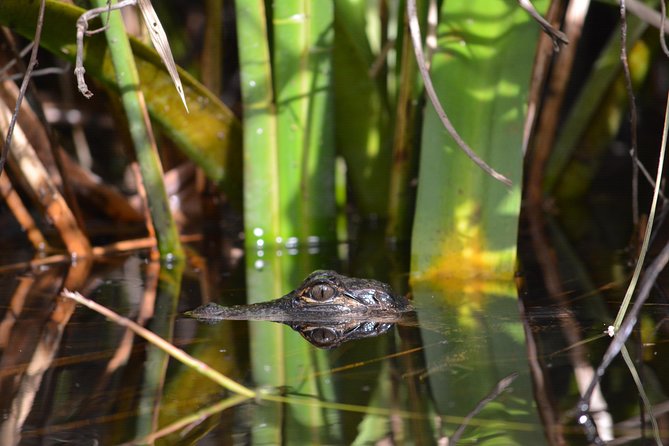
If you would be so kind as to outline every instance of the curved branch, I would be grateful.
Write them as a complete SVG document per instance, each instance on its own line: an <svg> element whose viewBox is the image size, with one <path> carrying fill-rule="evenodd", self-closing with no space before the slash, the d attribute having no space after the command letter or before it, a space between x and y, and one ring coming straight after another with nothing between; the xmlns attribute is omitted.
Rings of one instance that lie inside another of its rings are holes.
<svg viewBox="0 0 669 446"><path fill-rule="evenodd" d="M457 132L440 103L437 95L431 80L429 72L426 66L421 40L420 29L417 17L415 0L407 0L407 12L410 32L418 66L425 86L426 92L442 123L450 135L463 152L478 166L490 176L508 186L512 185L511 180L495 170L483 161L467 144Z"/></svg>

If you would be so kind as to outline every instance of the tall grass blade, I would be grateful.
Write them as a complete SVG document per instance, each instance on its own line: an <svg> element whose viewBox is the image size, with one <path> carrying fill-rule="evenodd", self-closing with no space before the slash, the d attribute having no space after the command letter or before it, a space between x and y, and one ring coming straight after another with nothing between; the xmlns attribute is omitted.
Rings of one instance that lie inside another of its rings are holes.
<svg viewBox="0 0 669 446"><path fill-rule="evenodd" d="M658 163L654 190L650 209L642 243L633 274L620 307L613 325L615 332L619 330L627 313L627 309L636 290L637 283L644 265L645 257L647 253L652 232L653 224L655 218L661 183L664 173L664 166L668 135L669 131L669 94L668 96L665 111L664 124L662 140L658 158Z"/></svg>

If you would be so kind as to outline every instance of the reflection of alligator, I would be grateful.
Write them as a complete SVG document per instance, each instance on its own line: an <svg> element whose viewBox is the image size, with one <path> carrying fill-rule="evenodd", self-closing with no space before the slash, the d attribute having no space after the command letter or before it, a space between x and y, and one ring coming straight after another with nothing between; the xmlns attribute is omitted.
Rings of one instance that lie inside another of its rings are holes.
<svg viewBox="0 0 669 446"><path fill-rule="evenodd" d="M391 328L393 323L415 318L412 306L405 297L396 295L388 285L375 280L350 278L328 270L318 270L309 275L297 289L278 299L268 302L227 307L212 303L204 305L186 314L199 320L213 322L225 320L262 320L283 322L302 334L311 343L322 348L333 348L349 340L379 335Z"/></svg>

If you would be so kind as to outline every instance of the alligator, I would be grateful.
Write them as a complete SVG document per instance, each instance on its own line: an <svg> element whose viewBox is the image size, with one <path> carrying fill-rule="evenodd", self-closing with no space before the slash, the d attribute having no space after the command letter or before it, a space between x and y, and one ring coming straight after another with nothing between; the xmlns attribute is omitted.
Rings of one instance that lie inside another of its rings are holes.
<svg viewBox="0 0 669 446"><path fill-rule="evenodd" d="M372 279L351 278L330 270L317 270L308 276L299 287L282 297L272 301L247 305L223 306L213 303L205 304L185 314L203 322L216 322L226 320L260 320L282 322L297 331L307 340L317 347L332 349L350 340L376 336L386 332L396 323L415 319L415 312L409 301L403 296L395 294L389 285Z"/></svg>

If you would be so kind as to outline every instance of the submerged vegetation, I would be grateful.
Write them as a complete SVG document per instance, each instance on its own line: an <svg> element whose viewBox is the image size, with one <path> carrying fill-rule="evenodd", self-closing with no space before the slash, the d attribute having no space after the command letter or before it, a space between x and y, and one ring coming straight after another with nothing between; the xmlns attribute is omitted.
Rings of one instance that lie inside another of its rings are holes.
<svg viewBox="0 0 669 446"><path fill-rule="evenodd" d="M181 243L193 241L226 255L226 268L244 254L247 298L251 302L283 296L314 269L338 265L392 282L398 291L411 291L415 303L429 309L441 331L428 326L392 345L368 344L380 351L426 349L420 367L441 368L446 350L416 347L416 338L438 346L445 326L474 337L490 329L486 312L492 308L510 319L515 307L514 273L527 279L518 281L521 291L537 286L553 303L570 307L574 291L602 296L591 308L615 336L598 370L583 349L578 317L566 311L562 327L578 387L579 409L590 442L609 440L609 427L589 413L608 411L598 381L619 353L630 359L625 344L667 258L661 227L665 224L663 111L657 106L667 87L664 19L656 1L590 2L479 0L334 0L151 2L94 0L89 2L0 0L0 126L3 136L0 183L6 246L31 245L34 259L8 257L0 270L10 275L39 265L72 264L58 288L86 291L95 260L113 253L148 247L155 264L147 268L147 292L170 303L138 310L138 322L164 338L171 338L184 274L192 267L207 276L207 262ZM494 422L473 433L511 443L537 440L521 426L538 422L531 401L530 378L517 379L518 400L490 404L516 377L514 360L496 370L483 367L465 378L494 388L487 396L450 389L485 402L448 420L444 395L416 403L414 387L391 398L383 391L338 406L327 352L315 351L283 326L252 324L249 329L250 364L256 391L225 377L213 378L236 395L216 410L236 406L249 397L297 405L289 410L279 404L258 408L268 427L256 439L273 445L303 434L284 425L307 426L313 442L345 443L353 439L327 426L349 423L345 410L365 412L359 442L387 412L367 408L409 404L425 418L415 425L427 443L448 436L427 418L467 425L473 413L523 413L514 433L505 436ZM500 337L469 352L476 357L485 349L512 352L520 359L533 334L518 327L502 328ZM56 346L75 309L70 297L87 301L69 290L61 296L49 318L54 324ZM562 444L565 437L550 401L536 397L549 444ZM156 393L168 362L162 351L146 355L153 368L142 378ZM292 387L321 397L320 404L263 391ZM214 297L222 279L208 277L201 289L205 300ZM602 295L624 302L614 322L608 315ZM380 390L391 386L391 369L377 368ZM406 257L385 256L387 246L411 246ZM586 211L619 223L602 231ZM634 269L619 260L622 249L630 249ZM136 438L151 439L155 432L143 425ZM644 410L653 413L649 400L639 384ZM453 384L434 378L432 387L446 389ZM525 312L546 302L525 302ZM455 428L450 440L457 442L463 431ZM129 320L107 313L123 326ZM577 284L566 289L565 276Z"/></svg>

